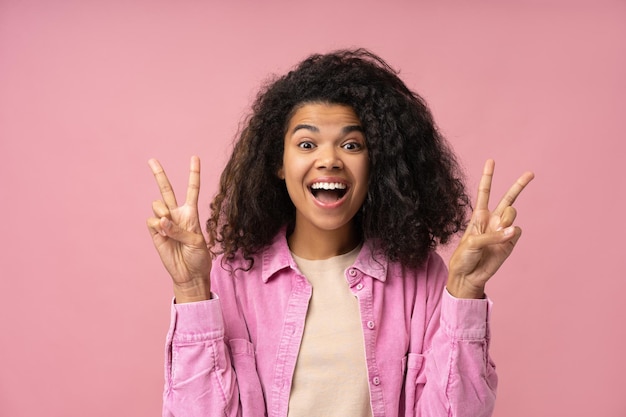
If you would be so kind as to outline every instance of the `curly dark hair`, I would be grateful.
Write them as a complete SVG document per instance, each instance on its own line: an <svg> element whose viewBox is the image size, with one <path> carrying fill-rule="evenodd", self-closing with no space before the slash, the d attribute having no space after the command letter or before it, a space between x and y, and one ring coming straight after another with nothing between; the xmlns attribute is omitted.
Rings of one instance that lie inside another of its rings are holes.
<svg viewBox="0 0 626 417"><path fill-rule="evenodd" d="M363 239L377 238L386 257L409 266L419 266L439 243L444 244L456 233L464 229L469 203L461 171L452 150L437 130L430 111L422 98L410 90L384 60L364 48L311 55L285 75L269 82L261 89L252 107L252 113L242 125L231 156L220 178L219 190L211 204L211 216L207 223L210 250L214 256L223 252L225 262L239 253L252 264L252 255L270 243L280 228L286 225L293 227L295 211L284 182L276 175L283 163L284 138L290 118L299 107L307 103L323 103L349 105L361 121L369 156L369 174L368 193L357 218Z"/></svg>

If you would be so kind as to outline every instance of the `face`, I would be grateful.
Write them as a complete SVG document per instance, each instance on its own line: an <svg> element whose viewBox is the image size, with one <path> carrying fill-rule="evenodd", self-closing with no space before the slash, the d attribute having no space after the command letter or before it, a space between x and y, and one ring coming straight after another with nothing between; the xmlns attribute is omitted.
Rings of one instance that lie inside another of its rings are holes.
<svg viewBox="0 0 626 417"><path fill-rule="evenodd" d="M285 181L288 192L296 210L296 230L314 233L320 231L351 231L352 220L366 198L369 169L368 152L360 121L350 106L316 103L301 105L290 119L285 137L283 165L278 174Z"/></svg>

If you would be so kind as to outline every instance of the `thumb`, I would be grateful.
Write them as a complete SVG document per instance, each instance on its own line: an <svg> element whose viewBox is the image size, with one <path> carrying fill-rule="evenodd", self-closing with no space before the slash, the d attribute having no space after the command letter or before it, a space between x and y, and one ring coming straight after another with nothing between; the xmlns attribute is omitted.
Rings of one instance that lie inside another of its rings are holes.
<svg viewBox="0 0 626 417"><path fill-rule="evenodd" d="M195 233L184 229L179 226L170 219L166 217L162 217L160 220L160 223L162 234L183 244L191 246L204 246L204 238L202 234Z"/></svg>
<svg viewBox="0 0 626 417"><path fill-rule="evenodd" d="M468 244L471 249L481 249L487 246L506 242L513 240L513 244L518 239L522 231L514 226L510 226L503 229L493 232L476 235L471 235L468 239Z"/></svg>

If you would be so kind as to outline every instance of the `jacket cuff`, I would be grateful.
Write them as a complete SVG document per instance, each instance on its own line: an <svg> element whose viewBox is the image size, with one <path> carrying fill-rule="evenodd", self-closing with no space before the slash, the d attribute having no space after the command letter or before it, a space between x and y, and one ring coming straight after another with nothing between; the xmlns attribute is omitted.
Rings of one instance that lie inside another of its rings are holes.
<svg viewBox="0 0 626 417"><path fill-rule="evenodd" d="M483 340L489 338L489 323L493 302L489 299L461 299L453 297L445 288L442 299L441 314L441 325L450 336L456 339L467 340Z"/></svg>
<svg viewBox="0 0 626 417"><path fill-rule="evenodd" d="M194 342L222 338L224 335L224 324L222 314L221 305L219 299L213 294L213 298L210 300L180 304L176 304L172 300L171 315L171 322L174 330L173 335L173 340L177 342Z"/></svg>

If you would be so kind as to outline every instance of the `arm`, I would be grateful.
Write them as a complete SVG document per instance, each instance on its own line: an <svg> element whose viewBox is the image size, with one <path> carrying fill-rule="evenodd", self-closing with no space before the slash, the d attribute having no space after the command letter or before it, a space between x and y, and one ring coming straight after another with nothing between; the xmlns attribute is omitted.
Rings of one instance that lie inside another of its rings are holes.
<svg viewBox="0 0 626 417"><path fill-rule="evenodd" d="M154 159L149 162L163 199L153 202L153 216L146 221L158 253L173 282L175 303L172 307L172 319L167 338L165 372L165 386L163 402L163 416L235 416L239 414L239 398L236 376L231 363L231 358L224 340L224 328L220 300L211 300L211 258L200 226L197 206L200 182L200 159L192 156L186 200L183 205L178 206L172 187L160 163Z"/></svg>
<svg viewBox="0 0 626 417"><path fill-rule="evenodd" d="M491 301L485 298L484 288L486 283L509 256L521 235L521 228L512 225L517 213L511 205L534 176L531 172L523 174L507 192L493 212L488 210L488 203L495 163L490 159L485 165L479 188L476 207L464 236L451 258L446 288L440 303L435 309L426 337L424 358L417 377L417 382L422 384L423 392L417 392L416 416L491 416L494 407L497 382L494 364L489 356L489 319L491 308Z"/></svg>
<svg viewBox="0 0 626 417"><path fill-rule="evenodd" d="M407 358L406 379L404 386L406 403L406 416L429 417L486 417L491 415L494 406L497 378L494 364L489 356L489 321L491 309L491 301L487 299L459 299L451 296L445 288L448 271L444 263L439 256L435 255L428 260L426 273L427 291L425 301L416 304L418 310L413 313L411 336L411 349Z"/></svg>
<svg viewBox="0 0 626 417"><path fill-rule="evenodd" d="M495 404L497 381L495 366L489 355L490 336L489 331L489 319L491 308L491 301L487 299L456 299L444 290L439 308L440 316L436 313L432 324L436 329L430 342L430 346L424 354L423 366L418 377L418 382L423 381L423 392L417 402L415 415L422 417L430 416L479 417L491 416Z"/></svg>
<svg viewBox="0 0 626 417"><path fill-rule="evenodd" d="M219 298L198 302L172 305L172 317L166 345L165 382L163 397L163 417L184 416L200 416L204 417L217 416L240 416L239 395L236 375L232 367L231 357L224 339L224 326Z"/></svg>

